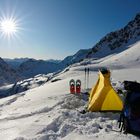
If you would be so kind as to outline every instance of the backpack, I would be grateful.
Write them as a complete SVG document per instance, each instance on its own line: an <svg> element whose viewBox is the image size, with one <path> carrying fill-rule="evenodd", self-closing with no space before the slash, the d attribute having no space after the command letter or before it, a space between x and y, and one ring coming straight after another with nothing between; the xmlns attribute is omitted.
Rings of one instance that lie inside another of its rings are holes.
<svg viewBox="0 0 140 140"><path fill-rule="evenodd" d="M123 131L125 133L130 133L138 135L140 135L140 83L135 82L131 81L126 81L122 82L124 83L124 88L126 91L126 96L124 102L124 106L120 116L119 122L120 131Z"/></svg>

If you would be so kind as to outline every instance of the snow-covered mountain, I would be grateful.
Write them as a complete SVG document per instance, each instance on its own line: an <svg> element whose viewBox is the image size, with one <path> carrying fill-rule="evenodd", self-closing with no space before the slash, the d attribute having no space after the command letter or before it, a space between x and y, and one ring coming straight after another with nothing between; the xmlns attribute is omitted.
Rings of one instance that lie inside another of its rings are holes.
<svg viewBox="0 0 140 140"><path fill-rule="evenodd" d="M3 58L4 61L8 64L14 69L17 69L20 65L22 63L30 59L28 58L17 58L11 59L7 58Z"/></svg>
<svg viewBox="0 0 140 140"><path fill-rule="evenodd" d="M79 50L76 54L69 56L68 56L65 58L63 58L65 59L60 62L66 66L68 66L74 63L76 63L83 60L85 57L86 59L87 54L92 50L90 49L83 49Z"/></svg>
<svg viewBox="0 0 140 140"><path fill-rule="evenodd" d="M27 78L29 78L39 74L46 74L55 72L63 69L64 67L62 63L61 64L59 63L54 62L50 62L42 60L28 59L30 60L28 60L24 62L19 66L18 71L21 75Z"/></svg>
<svg viewBox="0 0 140 140"><path fill-rule="evenodd" d="M46 61L46 62L59 63L62 61L60 60L49 59L44 61Z"/></svg>
<svg viewBox="0 0 140 140"><path fill-rule="evenodd" d="M112 32L108 34L99 41L92 49L87 55L86 57L89 58L93 57L97 58L101 58L111 54L120 52L128 48L127 47L127 46L132 44L140 40L140 13L138 14L137 14L135 18L131 21L123 28L114 32Z"/></svg>
<svg viewBox="0 0 140 140"><path fill-rule="evenodd" d="M16 58L12 59L8 58L3 58L3 60L13 68L16 69L23 63L31 59L32 59L34 58ZM62 61L60 60L49 59L47 60L43 60L46 62L58 63ZM34 60L35 60L36 59L34 59Z"/></svg>
<svg viewBox="0 0 140 140"><path fill-rule="evenodd" d="M13 83L21 79L21 78L17 72L13 69L1 58L0 59L0 86L8 84Z"/></svg>
<svg viewBox="0 0 140 140"><path fill-rule="evenodd" d="M137 14L135 18L126 25L126 26L119 30L112 32L108 34L104 37L95 45L90 49L81 50L79 51L75 54L71 56L66 57L62 62L66 64L64 65L69 65L83 60L89 58L87 59L92 58L96 59L105 57L111 54L116 53L122 52L122 51L127 49L127 46L129 46L134 43L140 40L140 13L138 14Z"/></svg>
<svg viewBox="0 0 140 140"><path fill-rule="evenodd" d="M124 51L128 49L128 45L130 47L139 40L140 40L140 14L137 14L135 18L131 21L123 28L114 32L112 32L108 34L99 41L93 48L89 49L84 49L80 50L75 54L71 56L66 57L65 59L61 61L53 60L38 60L26 58L16 59L13 60L9 59L5 59L6 62L11 66L20 74L25 78L28 78L33 77L38 74L46 74L54 72L61 70L70 65L78 62L82 62L79 64L82 64L91 63L91 59L96 61L92 62L95 63L97 63L102 60L98 58L102 58L106 57L106 59L110 57L110 55L115 54L117 54ZM95 60L95 59L99 59L100 60ZM112 62L113 64L115 63L113 62Z"/></svg>

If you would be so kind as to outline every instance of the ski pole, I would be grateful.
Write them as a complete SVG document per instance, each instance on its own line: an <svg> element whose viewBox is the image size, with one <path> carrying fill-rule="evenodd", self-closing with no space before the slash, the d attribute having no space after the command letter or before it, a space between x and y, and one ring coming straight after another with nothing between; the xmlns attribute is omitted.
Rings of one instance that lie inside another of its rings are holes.
<svg viewBox="0 0 140 140"><path fill-rule="evenodd" d="M89 87L89 67L87 70L87 90Z"/></svg>
<svg viewBox="0 0 140 140"><path fill-rule="evenodd" d="M85 67L85 91L86 89L86 73L87 69Z"/></svg>

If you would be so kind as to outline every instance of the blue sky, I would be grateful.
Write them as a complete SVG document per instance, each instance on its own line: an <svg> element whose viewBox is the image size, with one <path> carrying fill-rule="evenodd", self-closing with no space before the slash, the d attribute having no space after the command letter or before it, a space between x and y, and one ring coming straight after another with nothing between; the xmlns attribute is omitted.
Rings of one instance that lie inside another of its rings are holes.
<svg viewBox="0 0 140 140"><path fill-rule="evenodd" d="M86 49L90 48L96 44L103 36L110 32L121 28L126 25L129 21L133 19L138 12L140 12L140 0L0 0L0 16L10 17L12 15L18 22L20 28L17 32L17 37L13 36L9 39L5 37L0 36L0 57L7 58L23 57L27 57L39 59L62 59L67 56L76 53L80 49Z"/></svg>

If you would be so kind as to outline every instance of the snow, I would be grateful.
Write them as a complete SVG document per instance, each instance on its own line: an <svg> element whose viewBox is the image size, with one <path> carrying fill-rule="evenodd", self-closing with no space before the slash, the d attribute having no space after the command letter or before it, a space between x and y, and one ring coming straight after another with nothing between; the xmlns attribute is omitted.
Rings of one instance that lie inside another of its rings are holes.
<svg viewBox="0 0 140 140"><path fill-rule="evenodd" d="M102 58L98 60L88 59L73 65L67 68L63 71L54 75L50 74L51 81L45 82L38 87L35 81L47 80L48 77L36 76L35 78L31 78L20 83L23 86L30 84L29 90L21 92L17 94L4 98L0 99L0 138L3 140L69 140L90 140L94 139L103 140L129 140L137 140L140 138L133 135L120 133L117 122L119 118L119 113L114 113L88 112L85 114L81 114L80 111L84 109L87 104L88 100L88 96L83 94L77 95L73 95L69 93L69 82L71 78L75 80L80 79L82 82L82 91L85 87L85 73L84 71L85 67L90 69L89 83L88 88L90 88L96 83L98 76L98 69L105 66L109 67L111 71L111 82L114 88L117 89L122 88L121 83L125 80L131 80L140 82L139 70L140 68L140 55L139 50L140 42L138 42L126 50L122 52L118 53ZM0 89L5 90L12 86L11 85L6 87L3 87Z"/></svg>
<svg viewBox="0 0 140 140"><path fill-rule="evenodd" d="M140 55L138 50L139 50L140 45L140 41L138 42L132 45L134 46L132 48L131 44L127 50L112 56L111 58L107 59L100 64L105 65L109 64L109 66L114 65L112 66L119 65L121 67L136 67L138 66L139 68L140 60Z"/></svg>
<svg viewBox="0 0 140 140"><path fill-rule="evenodd" d="M24 80L17 82L14 84L9 85L0 87L0 97L7 97L7 96L15 94L26 91L26 90L31 89L36 87L40 87L38 86L42 85L48 81L51 76L49 73L49 75L39 74L40 75L36 75L35 77Z"/></svg>
<svg viewBox="0 0 140 140"><path fill-rule="evenodd" d="M3 140L30 140L34 139L39 140L60 140L58 139L67 140L86 140L97 139L101 140L106 139L112 140L113 139L125 140L129 139L134 140L140 139L139 138L130 134L126 135L119 132L117 121L120 115L116 113L97 113L89 112L85 114L81 114L79 111L83 109L87 103L87 98L83 98L83 95L71 95L69 92L69 81L71 78L75 79L82 79L82 89L84 89L84 70L82 66L80 67L72 67L69 71L62 73L54 78L61 78L61 80L54 82L49 82L39 87L34 88L22 93L4 98L0 100L0 138ZM129 72L129 69L122 69L118 70L112 70L113 83L116 83L121 80L124 80L122 76L124 73ZM98 74L97 71L90 71L90 88L96 82ZM127 79L132 78L132 75L126 75ZM131 69L136 75L137 69ZM140 78L134 77L137 78L140 80Z"/></svg>

